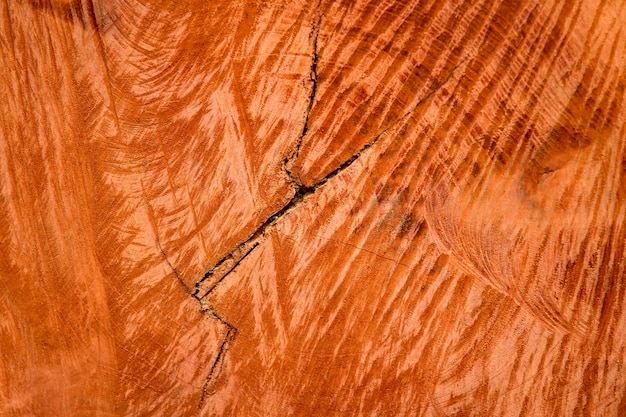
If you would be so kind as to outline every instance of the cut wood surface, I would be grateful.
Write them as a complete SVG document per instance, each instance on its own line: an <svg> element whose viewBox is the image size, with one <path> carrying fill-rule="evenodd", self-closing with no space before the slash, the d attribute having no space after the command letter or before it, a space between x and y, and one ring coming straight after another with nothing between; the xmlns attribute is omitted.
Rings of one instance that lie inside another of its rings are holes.
<svg viewBox="0 0 626 417"><path fill-rule="evenodd" d="M0 17L0 415L13 416L582 416L626 416L626 5L621 0L551 0L245 1L1 0Z"/></svg>

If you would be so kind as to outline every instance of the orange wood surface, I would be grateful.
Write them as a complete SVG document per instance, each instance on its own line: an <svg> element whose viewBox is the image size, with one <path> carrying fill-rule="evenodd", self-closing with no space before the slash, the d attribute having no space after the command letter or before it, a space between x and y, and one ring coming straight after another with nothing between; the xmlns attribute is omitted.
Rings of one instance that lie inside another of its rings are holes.
<svg viewBox="0 0 626 417"><path fill-rule="evenodd" d="M609 416L626 417L626 3L620 0L424 0L248 1L2 0L0 8L0 413L7 416Z"/></svg>

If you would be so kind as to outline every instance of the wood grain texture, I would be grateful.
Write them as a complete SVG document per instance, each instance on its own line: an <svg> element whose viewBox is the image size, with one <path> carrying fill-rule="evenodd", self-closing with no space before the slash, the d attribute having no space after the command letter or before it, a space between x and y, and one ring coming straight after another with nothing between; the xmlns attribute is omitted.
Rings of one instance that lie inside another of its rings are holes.
<svg viewBox="0 0 626 417"><path fill-rule="evenodd" d="M452 0L246 2L79 0L3 0L0 9L0 287L0 415L409 416L626 416L626 233L626 3L619 1L474 1Z"/></svg>

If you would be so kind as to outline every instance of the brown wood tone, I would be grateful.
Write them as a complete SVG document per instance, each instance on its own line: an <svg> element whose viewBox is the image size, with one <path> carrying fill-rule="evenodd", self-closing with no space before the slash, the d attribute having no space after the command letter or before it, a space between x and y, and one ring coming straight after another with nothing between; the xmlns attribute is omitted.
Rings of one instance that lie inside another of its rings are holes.
<svg viewBox="0 0 626 417"><path fill-rule="evenodd" d="M0 15L0 415L5 416L603 416L626 417L626 5L623 0L443 0L231 1L1 0Z"/></svg>

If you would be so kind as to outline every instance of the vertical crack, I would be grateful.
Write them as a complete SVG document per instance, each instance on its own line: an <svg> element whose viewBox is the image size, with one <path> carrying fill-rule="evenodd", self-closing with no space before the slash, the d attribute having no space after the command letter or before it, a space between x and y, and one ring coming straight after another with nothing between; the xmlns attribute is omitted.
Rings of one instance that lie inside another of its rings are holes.
<svg viewBox="0 0 626 417"><path fill-rule="evenodd" d="M443 82L436 84L417 104L398 119L392 122L382 131L367 143L355 154L312 186L305 186L292 179L296 188L295 194L288 203L272 215L252 233L249 237L223 258L196 283L196 290L192 295L199 301L209 316L221 322L227 328L227 332L214 363L207 378L198 408L201 408L207 396L211 396L215 389L215 381L222 369L224 357L234 341L237 333L237 329L218 315L214 310L207 305L206 297L213 292L218 285L248 256L261 244L256 240L265 234L266 230L303 201L306 196L315 193L317 189L348 168L365 152L376 144L392 128L406 119L419 108L427 103L450 79L463 62L461 62L453 69ZM223 275L202 295L203 283L210 280L216 272L225 265L231 265ZM240 258L239 253L243 253Z"/></svg>
<svg viewBox="0 0 626 417"><path fill-rule="evenodd" d="M302 143L304 138L308 132L310 115L316 96L317 91L318 75L317 71L319 59L318 50L318 41L322 18L320 9L321 7L321 0L319 0L316 6L315 13L316 18L313 23L309 36L312 40L312 55L309 78L312 84L305 113L303 128L296 144L295 149L291 155L286 158L284 162L286 167L291 162L298 158ZM290 178L295 185L300 185L293 176L290 169L285 169Z"/></svg>
<svg viewBox="0 0 626 417"><path fill-rule="evenodd" d="M231 347L237 335L237 329L212 311L208 312L209 317L214 318L226 326L226 333L215 360L212 365L203 387L201 396L198 405L198 409L202 408L207 397L215 393L216 389L216 382L222 370L225 356L228 351Z"/></svg>
<svg viewBox="0 0 626 417"><path fill-rule="evenodd" d="M216 312L207 302L206 298L217 286L221 282L225 279L227 275L234 271L239 264L260 244L257 241L213 286L205 296L199 297L189 289L178 272L169 259L158 238L157 238L156 243L165 261L187 293L197 300L200 304L201 310L205 313L208 318L216 320L225 327L226 331L218 352L204 383L200 399L198 405L198 409L202 408L207 397L214 394L216 381L222 371L225 355L233 344L237 334L237 328L229 323Z"/></svg>
<svg viewBox="0 0 626 417"><path fill-rule="evenodd" d="M197 292L191 295L198 300L202 311L206 313L207 317L219 321L226 329L226 333L220 346L216 357L211 367L203 387L201 397L198 404L198 409L202 408L207 397L213 395L216 390L216 382L222 370L225 356L228 351L231 347L235 340L238 332L237 328L231 324L218 314L212 306L207 302L207 298L228 275L233 272L244 259L251 254L254 249L259 246L260 242L256 242L211 288L203 297L198 297Z"/></svg>

